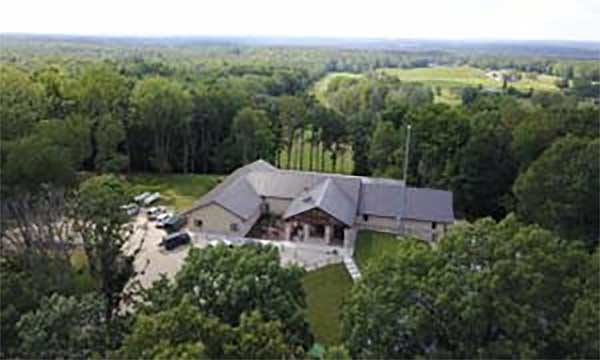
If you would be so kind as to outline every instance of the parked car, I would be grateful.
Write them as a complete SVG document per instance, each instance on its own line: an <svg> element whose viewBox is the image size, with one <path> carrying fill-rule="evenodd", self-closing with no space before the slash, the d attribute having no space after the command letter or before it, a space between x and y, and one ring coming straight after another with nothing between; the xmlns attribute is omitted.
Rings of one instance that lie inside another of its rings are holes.
<svg viewBox="0 0 600 360"><path fill-rule="evenodd" d="M234 245L231 240L225 239L213 239L215 240L211 240L208 242L209 246L215 247L221 245L229 247L233 247Z"/></svg>
<svg viewBox="0 0 600 360"><path fill-rule="evenodd" d="M158 216L166 211L165 207L161 206L157 206L159 207L153 207L149 208L146 212L147 215L149 220L154 221Z"/></svg>
<svg viewBox="0 0 600 360"><path fill-rule="evenodd" d="M185 217L181 215L175 214L165 221L163 227L168 233L173 233L178 231L186 225L187 221L186 217Z"/></svg>
<svg viewBox="0 0 600 360"><path fill-rule="evenodd" d="M165 212L161 214L159 214L156 218L156 227L159 228L163 228L167 220L168 221L173 215L173 213L169 212Z"/></svg>
<svg viewBox="0 0 600 360"><path fill-rule="evenodd" d="M138 214L140 209L138 205L134 203L132 203L125 205L121 206L121 210L122 210L127 213L126 214L130 216L134 216Z"/></svg>
<svg viewBox="0 0 600 360"><path fill-rule="evenodd" d="M142 200L144 205L144 206L148 206L152 204L160 199L160 193L156 192L155 192L146 197Z"/></svg>
<svg viewBox="0 0 600 360"><path fill-rule="evenodd" d="M163 246L167 250L171 250L182 245L190 243L192 238L191 234L187 231L183 231L175 233L165 236L159 244L159 246Z"/></svg>
<svg viewBox="0 0 600 360"><path fill-rule="evenodd" d="M143 193L138 195L134 197L134 201L139 204L143 204L143 202L147 197L151 195L151 193L149 192L145 192Z"/></svg>

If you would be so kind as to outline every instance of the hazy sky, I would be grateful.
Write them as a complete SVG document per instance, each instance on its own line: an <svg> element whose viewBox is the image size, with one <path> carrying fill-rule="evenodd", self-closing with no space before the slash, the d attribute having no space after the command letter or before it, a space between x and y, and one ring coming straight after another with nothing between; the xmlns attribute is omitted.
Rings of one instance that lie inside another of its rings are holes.
<svg viewBox="0 0 600 360"><path fill-rule="evenodd" d="M239 35L350 37L465 39L487 39L600 40L600 0L389 0L295 0L213 0L209 1L157 0L2 0L0 7L0 32L114 35Z"/></svg>

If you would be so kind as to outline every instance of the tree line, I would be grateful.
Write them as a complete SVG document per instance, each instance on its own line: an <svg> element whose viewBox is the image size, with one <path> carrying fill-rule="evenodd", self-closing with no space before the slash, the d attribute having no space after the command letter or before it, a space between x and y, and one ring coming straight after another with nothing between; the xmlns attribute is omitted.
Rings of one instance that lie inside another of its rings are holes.
<svg viewBox="0 0 600 360"><path fill-rule="evenodd" d="M1 157L4 196L17 195L22 191L34 191L43 183L62 185L75 184L77 171L112 172L188 172L225 174L242 165L261 158L286 168L336 172L340 170L340 159L351 153L353 174L400 178L403 165L407 124L412 126L413 137L409 148L408 181L411 185L453 190L458 217L470 219L489 216L499 219L514 210L526 220L543 224L566 235L586 238L595 243L598 238L598 209L593 185L598 177L598 166L592 157L598 144L598 107L570 94L537 92L524 95L509 88L497 94L474 88L464 88L461 105L451 106L435 103L433 88L373 72L361 77L333 77L322 94L313 92L313 80L305 70L233 66L185 80L174 74L131 73L128 66L104 62L82 66L76 74L57 66L48 66L32 73L5 64L0 69L3 86L0 91L2 140ZM578 163L569 163L571 172L561 171L560 157L579 148L582 158ZM543 191L535 191L541 184L547 184ZM554 205L541 206L552 200Z"/></svg>

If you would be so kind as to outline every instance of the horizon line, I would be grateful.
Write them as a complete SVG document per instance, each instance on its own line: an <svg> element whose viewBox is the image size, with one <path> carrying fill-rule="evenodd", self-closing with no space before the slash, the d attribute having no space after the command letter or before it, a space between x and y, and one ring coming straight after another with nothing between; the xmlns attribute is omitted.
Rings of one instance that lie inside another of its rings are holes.
<svg viewBox="0 0 600 360"><path fill-rule="evenodd" d="M356 36L306 35L297 35L241 34L195 34L191 33L187 34L153 34L131 33L80 33L26 32L22 32L0 31L0 36L35 36L78 37L83 38L88 37L125 39L130 38L149 39L190 38L222 38L245 39L279 39L283 40L287 39L300 40L304 39L325 40L384 41L429 41L458 42L511 42L515 43L524 42L537 42L556 43L563 42L600 44L600 40L562 39L544 39L534 38L526 39L504 38L460 38L426 37L378 37L370 36L366 37Z"/></svg>

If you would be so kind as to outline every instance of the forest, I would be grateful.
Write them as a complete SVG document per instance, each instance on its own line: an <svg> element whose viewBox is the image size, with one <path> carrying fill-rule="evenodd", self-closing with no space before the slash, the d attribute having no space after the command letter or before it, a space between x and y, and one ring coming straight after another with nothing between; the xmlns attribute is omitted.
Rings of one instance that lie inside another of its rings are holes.
<svg viewBox="0 0 600 360"><path fill-rule="evenodd" d="M192 252L174 281L164 280L140 292L145 301L135 303L129 316L118 310L127 299L126 284L135 274L132 266L136 253L123 252L125 220L113 212L128 194L121 178L133 174L227 174L242 165L261 158L283 168L403 179L402 168L407 165L407 182L412 186L452 190L455 212L461 223L440 248L429 250L411 243L367 269L365 281L354 287L342 315L343 344L326 349L325 358L474 357L587 357L600 351L598 336L600 289L598 278L600 151L600 66L597 60L522 51L512 54L470 48L412 51L380 48L266 45L246 43L135 40L110 41L93 38L44 38L3 35L0 56L0 158L2 210L2 357L87 357L98 355L119 358L285 358L305 356L315 340L303 316L306 307L298 269L274 268L279 256L271 250L256 248ZM524 77L553 76L553 90L519 87L506 80L494 88L475 83L458 87L459 103L440 103L441 88L424 82L401 80L388 70L433 68L441 66L510 71ZM224 277L235 279L227 288L229 301L200 299L198 288L211 293L211 279ZM59 240L73 244L81 239L90 272L81 272L72 265L73 251ZM373 330L366 314L374 301L392 306L374 314L382 327ZM265 289L239 275L245 272L265 277L273 285ZM389 311L405 314L406 326L386 322ZM469 271L469 265L491 269L483 277ZM525 257L511 273L509 265L519 253ZM368 296L380 287L396 289L391 293ZM446 296L424 297L442 287ZM563 284L541 284L535 275ZM474 235L490 241L468 245ZM17 233L26 241L3 242ZM483 305L484 300L498 296L498 303ZM408 125L412 128L410 144L405 144ZM328 74L346 73L320 83ZM391 273L406 273L408 277L386 276ZM524 306L508 317L516 304ZM543 298L552 293L553 305Z"/></svg>

